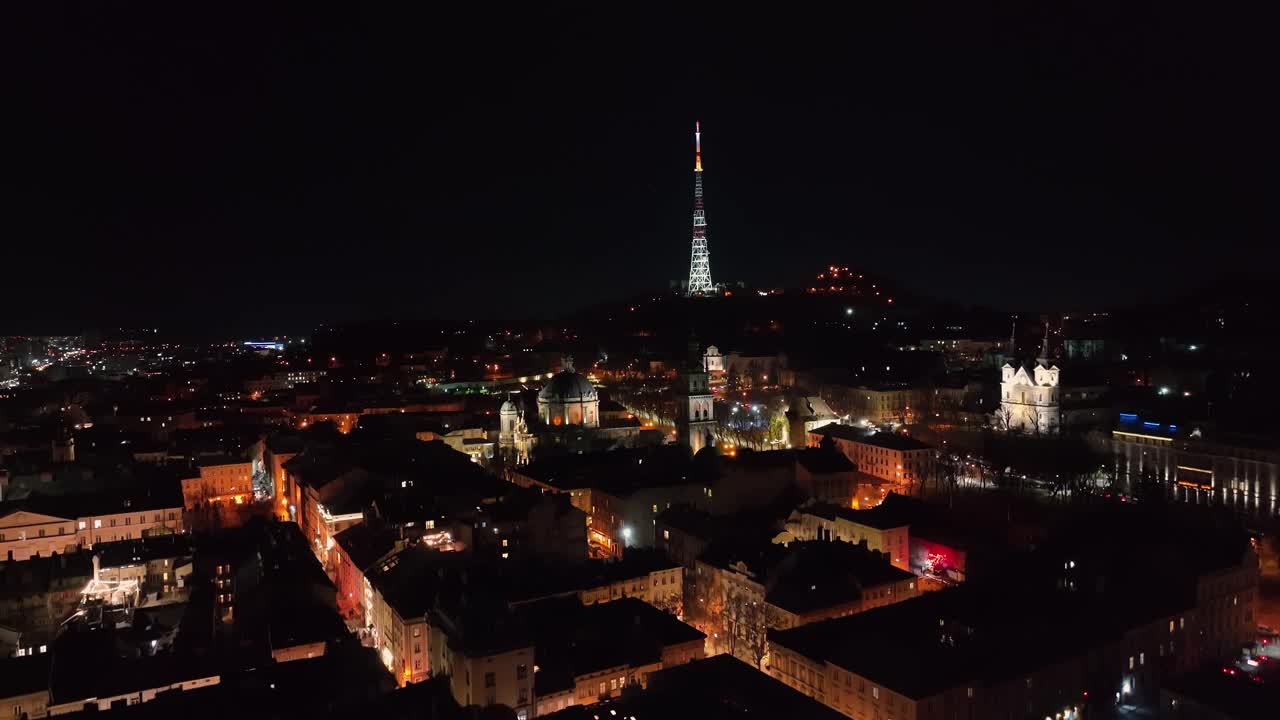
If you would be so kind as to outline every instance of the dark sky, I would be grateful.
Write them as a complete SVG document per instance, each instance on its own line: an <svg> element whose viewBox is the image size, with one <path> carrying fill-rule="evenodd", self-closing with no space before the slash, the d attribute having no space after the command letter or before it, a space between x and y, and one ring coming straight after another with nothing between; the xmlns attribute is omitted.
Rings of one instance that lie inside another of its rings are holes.
<svg viewBox="0 0 1280 720"><path fill-rule="evenodd" d="M464 11L422 6L413 15L352 5L337 10L248 4L33 3L4 23L7 68L4 192L1 333L122 323L270 328L373 316L549 313L657 287L688 273L693 120L702 119L713 278L795 285L832 261L870 269L942 297L1012 308L1095 306L1165 295L1225 270L1275 261L1278 133L1274 21L1203 3L1009 3L879 4L840 16L773 3L761 14L735 3L713 11L631 4L628 11L484 5Z"/></svg>

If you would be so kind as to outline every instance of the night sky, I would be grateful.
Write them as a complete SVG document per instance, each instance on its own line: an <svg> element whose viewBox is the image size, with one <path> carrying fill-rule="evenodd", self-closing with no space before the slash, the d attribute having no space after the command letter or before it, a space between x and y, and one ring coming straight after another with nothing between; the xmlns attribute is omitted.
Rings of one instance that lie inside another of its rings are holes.
<svg viewBox="0 0 1280 720"><path fill-rule="evenodd" d="M714 279L796 286L831 261L879 272L930 295L1010 309L1095 307L1167 296L1240 266L1265 267L1276 259L1277 132L1274 19L1237 15L1221 4L1008 2L999 5L886 3L838 18L780 3L759 14L740 3L707 12L632 4L627 15L601 9L506 9L491 3L464 11L421 7L411 16L378 9L166 4L88 3L6 9L5 187L2 333L66 330L117 324L289 330L320 322L413 315L527 317L655 289L687 275L692 186L692 126L703 121L706 197Z"/></svg>

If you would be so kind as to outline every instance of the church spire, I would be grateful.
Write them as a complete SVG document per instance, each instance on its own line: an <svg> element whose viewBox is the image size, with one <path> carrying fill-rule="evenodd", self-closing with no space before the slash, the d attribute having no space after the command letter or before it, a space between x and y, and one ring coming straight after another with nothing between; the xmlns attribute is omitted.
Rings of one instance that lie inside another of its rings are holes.
<svg viewBox="0 0 1280 720"><path fill-rule="evenodd" d="M1011 321L1011 333L1008 342L1006 352L1009 362L1012 363L1016 354L1016 332L1017 316L1015 315Z"/></svg>
<svg viewBox="0 0 1280 720"><path fill-rule="evenodd" d="M1049 363L1049 322L1046 318L1044 325L1044 332L1039 359L1041 363L1047 366Z"/></svg>

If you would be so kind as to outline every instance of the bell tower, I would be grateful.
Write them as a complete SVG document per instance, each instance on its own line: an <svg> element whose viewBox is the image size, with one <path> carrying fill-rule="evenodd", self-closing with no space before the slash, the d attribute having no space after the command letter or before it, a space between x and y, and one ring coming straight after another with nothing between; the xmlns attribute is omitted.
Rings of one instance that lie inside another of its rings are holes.
<svg viewBox="0 0 1280 720"><path fill-rule="evenodd" d="M689 354L684 370L680 374L677 394L679 398L677 424L680 443L690 449L695 454L704 447L714 444L714 432L716 425L714 410L714 397L710 390L709 375L704 366L703 358L697 341L690 339Z"/></svg>

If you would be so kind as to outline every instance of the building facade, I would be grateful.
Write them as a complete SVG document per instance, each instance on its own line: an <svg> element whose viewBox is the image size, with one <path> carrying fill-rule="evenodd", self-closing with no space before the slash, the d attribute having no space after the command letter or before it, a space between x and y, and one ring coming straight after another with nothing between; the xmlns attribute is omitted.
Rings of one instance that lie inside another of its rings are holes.
<svg viewBox="0 0 1280 720"><path fill-rule="evenodd" d="M202 460L199 465L199 476L192 478L183 478L182 485L184 504L187 509L192 509L198 506L227 503L241 504L253 501L253 474L252 461L244 458L228 457L217 457Z"/></svg>
<svg viewBox="0 0 1280 720"><path fill-rule="evenodd" d="M869 433L847 425L831 424L811 431L808 436L808 444L812 447L818 446L825 437L830 437L838 449L862 472L882 479L892 484L909 487L934 480L936 476L936 454L934 448L913 438L897 433Z"/></svg>
<svg viewBox="0 0 1280 720"><path fill-rule="evenodd" d="M690 343L690 358L685 370L680 374L677 389L677 429L679 442L689 448L690 452L695 454L703 448L714 443L714 432L716 425L714 410L714 397L710 389L709 374L704 368L704 361L700 354L696 343Z"/></svg>
<svg viewBox="0 0 1280 720"><path fill-rule="evenodd" d="M1030 372L1023 366L1015 367L1008 362L1001 368L1001 404L995 415L995 423L998 428L1011 432L1020 432L1040 435L1056 433L1061 427L1061 389L1059 385L1059 368L1048 356L1048 329L1046 325L1046 336L1038 359Z"/></svg>

